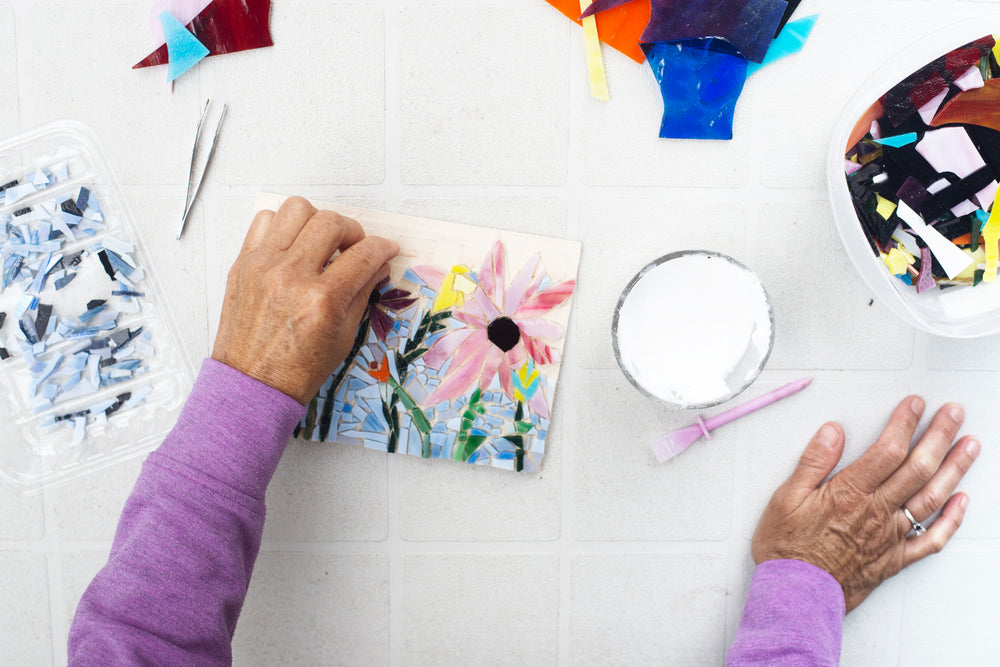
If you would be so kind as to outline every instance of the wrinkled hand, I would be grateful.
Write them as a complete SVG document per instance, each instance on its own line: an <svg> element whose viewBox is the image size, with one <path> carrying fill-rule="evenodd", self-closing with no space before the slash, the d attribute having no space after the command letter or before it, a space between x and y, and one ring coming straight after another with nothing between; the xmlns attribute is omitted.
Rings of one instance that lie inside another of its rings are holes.
<svg viewBox="0 0 1000 667"><path fill-rule="evenodd" d="M756 563L774 559L794 559L812 563L833 575L843 588L848 612L855 608L882 582L918 560L941 550L960 526L969 500L965 493L951 494L981 451L978 440L968 435L952 445L964 420L964 412L958 404L946 404L938 412L912 452L909 447L924 409L924 400L912 395L898 405L878 440L860 458L824 483L843 453L845 437L839 424L826 423L810 441L791 477L776 491L757 526L751 550ZM924 522L939 510L943 510L924 535L907 537L912 525L902 511L904 505L918 522Z"/></svg>
<svg viewBox="0 0 1000 667"><path fill-rule="evenodd" d="M364 310L375 285L389 275L388 261L398 254L398 243L378 237L367 237L358 222L329 211L318 211L305 199L295 197L287 199L276 213L265 210L256 215L238 257L229 273L221 318L212 357L306 404L334 369L344 360L352 345ZM331 261L338 249L341 254Z"/></svg>

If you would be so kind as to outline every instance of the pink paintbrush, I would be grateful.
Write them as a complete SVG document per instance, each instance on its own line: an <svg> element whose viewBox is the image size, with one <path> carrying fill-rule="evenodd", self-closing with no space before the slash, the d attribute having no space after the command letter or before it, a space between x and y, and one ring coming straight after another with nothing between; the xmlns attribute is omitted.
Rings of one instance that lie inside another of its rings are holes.
<svg viewBox="0 0 1000 667"><path fill-rule="evenodd" d="M710 440L710 431L798 392L810 384L813 378L804 378L792 382L768 393L746 402L707 420L697 417L697 422L691 426L671 432L656 440L651 444L658 461L665 462L678 455L703 436Z"/></svg>

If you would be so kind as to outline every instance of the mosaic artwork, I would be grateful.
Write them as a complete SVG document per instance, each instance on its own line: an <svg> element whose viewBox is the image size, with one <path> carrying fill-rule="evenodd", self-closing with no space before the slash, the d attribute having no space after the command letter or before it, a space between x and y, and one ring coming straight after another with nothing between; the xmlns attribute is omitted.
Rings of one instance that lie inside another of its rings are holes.
<svg viewBox="0 0 1000 667"><path fill-rule="evenodd" d="M312 401L295 434L304 439L358 444L373 449L529 472L537 471L544 455L579 256L579 243L314 202L317 207L330 209L359 220L368 233L399 239L402 253L392 266L392 274L371 296L351 352ZM284 198L261 194L256 209L276 209Z"/></svg>

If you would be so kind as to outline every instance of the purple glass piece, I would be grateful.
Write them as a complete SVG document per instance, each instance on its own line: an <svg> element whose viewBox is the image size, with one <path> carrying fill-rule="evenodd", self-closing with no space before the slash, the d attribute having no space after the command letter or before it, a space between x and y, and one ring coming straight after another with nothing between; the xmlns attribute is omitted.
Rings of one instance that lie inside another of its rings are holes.
<svg viewBox="0 0 1000 667"><path fill-rule="evenodd" d="M653 0L650 20L641 38L643 43L664 42L711 37L723 38L731 44L748 60L758 63L762 62L778 30L788 5L785 0L700 0L680 3L673 0Z"/></svg>
<svg viewBox="0 0 1000 667"><path fill-rule="evenodd" d="M919 211L924 203L931 198L931 195L918 180L909 175L897 192L898 198L909 206L912 210Z"/></svg>

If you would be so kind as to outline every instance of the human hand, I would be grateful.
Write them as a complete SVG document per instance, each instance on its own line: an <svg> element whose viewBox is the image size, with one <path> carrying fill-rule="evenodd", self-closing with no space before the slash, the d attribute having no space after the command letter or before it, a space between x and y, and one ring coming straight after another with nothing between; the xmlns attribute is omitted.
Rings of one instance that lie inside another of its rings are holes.
<svg viewBox="0 0 1000 667"><path fill-rule="evenodd" d="M811 563L830 573L842 585L848 612L858 606L882 582L918 560L942 550L962 522L969 499L964 493L951 494L979 454L980 444L974 437L965 436L952 446L964 419L964 410L954 402L941 407L912 451L908 449L924 409L924 401L914 395L900 402L879 438L861 457L824 483L844 452L845 436L838 423L826 423L810 441L791 477L776 491L758 523L751 547L755 563L776 559L794 559ZM913 527L901 508L907 508L917 522L924 522L939 510L943 510L924 535L907 536Z"/></svg>
<svg viewBox="0 0 1000 667"><path fill-rule="evenodd" d="M358 222L329 211L318 211L305 198L291 197L276 212L265 210L255 216L239 255L229 272L219 328L211 357L306 404L332 372L345 358L351 347L368 300L377 283L389 275L388 261L399 253L397 242L365 234ZM331 261L338 249L341 254Z"/></svg>

